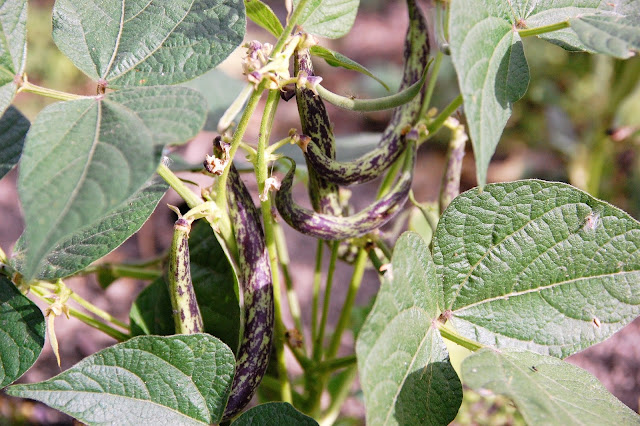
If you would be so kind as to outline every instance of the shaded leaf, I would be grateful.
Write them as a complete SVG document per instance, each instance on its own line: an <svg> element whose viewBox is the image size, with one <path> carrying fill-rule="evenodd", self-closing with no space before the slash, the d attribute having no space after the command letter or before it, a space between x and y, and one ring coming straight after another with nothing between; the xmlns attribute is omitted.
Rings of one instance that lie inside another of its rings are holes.
<svg viewBox="0 0 640 426"><path fill-rule="evenodd" d="M237 281L230 262L227 258L211 228L207 223L200 221L192 230L189 241L192 280L203 319L205 331L219 338L235 351L239 343L240 315L239 300L237 290ZM172 309L166 279L162 278L155 281L141 292L132 307L130 315L131 321L131 330L133 335L145 334L170 335L175 333L175 326L173 322Z"/></svg>
<svg viewBox="0 0 640 426"><path fill-rule="evenodd" d="M269 402L271 403L262 404L247 410L232 423L233 426L250 426L254 425L267 426L317 426L318 424L314 419L305 415L294 408L291 404L284 402Z"/></svg>
<svg viewBox="0 0 640 426"><path fill-rule="evenodd" d="M596 378L586 371L561 360L529 352L510 349L499 351L483 349L466 358L462 366L464 384L475 390L486 390L506 396L513 400L527 424L564 425L624 424L628 425L640 423L640 417L611 394L607 390Z"/></svg>
<svg viewBox="0 0 640 426"><path fill-rule="evenodd" d="M161 178L157 177L151 179L141 188L112 211L74 232L54 246L40 264L36 274L40 278L46 280L53 280L74 274L117 248L132 235L138 231L153 212L169 187ZM12 260L13 266L19 270L24 270L27 243L24 234L17 242ZM113 277L109 283L117 278Z"/></svg>
<svg viewBox="0 0 640 426"><path fill-rule="evenodd" d="M39 308L19 291L11 281L0 275L0 389L21 377L36 361L44 345L45 323L43 315Z"/></svg>
<svg viewBox="0 0 640 426"><path fill-rule="evenodd" d="M5 175L18 163L23 147L25 138L30 126L29 120L21 114L17 108L10 106L4 113L0 119L0 179Z"/></svg>
<svg viewBox="0 0 640 426"><path fill-rule="evenodd" d="M195 91L180 87L152 87L117 91L102 96L52 104L40 113L28 133L21 161L18 188L26 221L27 254L22 272L27 281L34 277L43 261L57 245L91 224L98 224L137 192L153 174L159 161L160 149L164 144L183 142L195 136L202 125L206 108L203 98Z"/></svg>
<svg viewBox="0 0 640 426"><path fill-rule="evenodd" d="M360 331L356 344L359 373L365 400L367 423L376 425L437 424L446 424L455 418L462 399L462 390L460 382L448 359L448 354L439 332L431 325L439 316L443 307L442 291L428 248L423 239L415 233L408 232L401 236L395 247L391 270L385 275L373 309Z"/></svg>
<svg viewBox="0 0 640 426"><path fill-rule="evenodd" d="M207 424L219 422L230 391L235 362L231 350L216 338L205 334L192 334L167 337L141 336L108 348L86 358L68 370L44 382L11 386L6 390L10 395L39 400L88 424L144 424L160 421L165 424Z"/></svg>
<svg viewBox="0 0 640 426"><path fill-rule="evenodd" d="M328 64L334 67L341 67L350 70L356 71L366 75L374 79L382 85L387 91L391 89L380 79L374 75L365 67L340 53L318 45L310 47L310 53L325 60Z"/></svg>
<svg viewBox="0 0 640 426"><path fill-rule="evenodd" d="M4 0L0 5L0 31L1 35L0 46L0 115L4 113L11 103L16 93L17 87L15 80L16 76L23 74L26 63L26 53L27 49L26 38L27 4L27 0Z"/></svg>
<svg viewBox="0 0 640 426"><path fill-rule="evenodd" d="M563 358L606 339L638 316L640 309L640 224L624 212L569 185L532 180L487 185L481 193L476 188L458 196L440 218L433 244L434 258L439 275L443 277L445 308L452 311L451 322L458 332L483 344L501 347L515 347Z"/></svg>
<svg viewBox="0 0 640 426"><path fill-rule="evenodd" d="M260 0L244 0L247 16L251 20L258 25L271 33L276 38L280 37L284 29L281 23L271 8Z"/></svg>
<svg viewBox="0 0 640 426"><path fill-rule="evenodd" d="M110 87L143 86L177 83L191 79L213 68L228 56L243 40L246 25L244 4L242 0L151 0L143 2L112 0L97 2L87 2L83 0L57 0L53 12L53 39L62 52L70 58L74 64L94 80L105 79Z"/></svg>
<svg viewBox="0 0 640 426"><path fill-rule="evenodd" d="M488 4L486 8L477 7L477 2L470 0L458 0L451 3L450 18L450 43L452 58L458 77L460 89L464 99L464 106L476 162L476 175L479 186L484 185L489 163L508 119L511 115L513 103L522 97L526 91L529 80L529 71L520 37L514 29L515 22L513 14L508 2L493 2Z"/></svg>
<svg viewBox="0 0 640 426"><path fill-rule="evenodd" d="M333 39L341 37L347 34L353 25L357 12L360 0L310 0L300 18L297 24L302 26L306 32L320 36ZM294 0L294 9L298 5L300 0Z"/></svg>

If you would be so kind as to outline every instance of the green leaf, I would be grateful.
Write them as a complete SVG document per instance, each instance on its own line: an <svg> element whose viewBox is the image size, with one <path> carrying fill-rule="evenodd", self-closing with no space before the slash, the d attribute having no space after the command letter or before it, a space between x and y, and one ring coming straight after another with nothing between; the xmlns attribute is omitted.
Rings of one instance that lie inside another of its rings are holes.
<svg viewBox="0 0 640 426"><path fill-rule="evenodd" d="M141 336L103 350L86 358L68 370L44 382L11 386L6 391L11 395L38 400L89 424L146 424L159 421L165 424L195 425L219 423L229 394L234 372L235 363L232 351L215 337L204 334L192 334L167 337Z"/></svg>
<svg viewBox="0 0 640 426"><path fill-rule="evenodd" d="M25 138L30 126L29 120L21 114L17 108L10 106L4 113L0 119L0 179L9 172L18 161L22 152Z"/></svg>
<svg viewBox="0 0 640 426"><path fill-rule="evenodd" d="M239 300L237 290L237 281L231 265L211 228L207 223L200 221L192 230L189 241L192 280L203 319L205 331L219 338L234 350L239 345L240 313ZM175 333L170 299L167 285L163 277L155 281L140 293L133 305L130 313L132 334L136 335L143 334L170 335Z"/></svg>
<svg viewBox="0 0 640 426"><path fill-rule="evenodd" d="M476 160L476 176L480 186L485 185L488 166L507 121L511 115L513 103L522 97L526 91L529 80L529 71L520 37L514 29L515 23L513 12L506 1L492 2L485 7L477 7L477 2L473 0L456 0L451 3L449 27L452 58L458 77L459 84L464 100L464 106Z"/></svg>
<svg viewBox="0 0 640 426"><path fill-rule="evenodd" d="M11 103L16 93L17 87L15 80L16 76L22 75L26 64L26 53L27 49L26 38L27 4L27 0L4 0L0 5L0 30L1 34L0 49L0 115L4 113Z"/></svg>
<svg viewBox="0 0 640 426"><path fill-rule="evenodd" d="M57 0L53 12L53 39L62 52L70 58L74 64L94 80L105 79L111 87L139 86L173 84L191 79L213 68L225 59L243 40L246 22L243 0L152 0L141 2L114 0L87 2L83 0Z"/></svg>
<svg viewBox="0 0 640 426"><path fill-rule="evenodd" d="M334 67L341 67L349 70L353 70L369 76L378 82L388 91L391 89L380 79L374 75L365 67L342 54L321 46L315 45L310 48L310 53L325 60L328 64Z"/></svg>
<svg viewBox="0 0 640 426"><path fill-rule="evenodd" d="M217 131L218 122L225 112L240 93L248 82L234 78L223 72L218 70L213 70L198 78L183 84L185 86L194 89L201 93L208 103L208 112L204 130Z"/></svg>
<svg viewBox="0 0 640 426"><path fill-rule="evenodd" d="M633 2L625 0L541 0L532 4L523 0L518 0L514 5L513 13L519 23L519 27L530 29L552 25L571 20L580 16L590 16L615 12L622 13L630 7ZM582 41L572 27L541 34L539 37L570 51L592 51Z"/></svg>
<svg viewBox="0 0 640 426"><path fill-rule="evenodd" d="M284 29L281 23L271 8L260 0L244 0L247 16L251 20L258 25L271 33L274 37L279 38Z"/></svg>
<svg viewBox="0 0 640 426"><path fill-rule="evenodd" d="M28 243L27 254L22 272L28 281L41 269L41 263L55 247L78 232L85 232L90 224L98 224L137 192L153 174L158 164L161 145L172 142L183 142L195 136L203 123L206 109L204 100L196 91L180 87L150 87L113 92L103 96L52 104L40 113L28 133L21 161L18 188L25 216L26 227L25 236Z"/></svg>
<svg viewBox="0 0 640 426"><path fill-rule="evenodd" d="M373 309L360 332L356 344L359 373L365 400L367 423L377 425L446 424L455 418L462 399L462 390L460 382L449 361L447 351L438 330L431 325L438 319L443 307L442 289L427 246L419 235L409 232L401 236L395 247L391 270L385 275Z"/></svg>
<svg viewBox="0 0 640 426"><path fill-rule="evenodd" d="M463 383L475 390L489 391L506 396L513 400L528 425L580 425L611 424L628 425L640 423L640 417L611 394L606 389L596 378L582 369L560 360L530 352L510 349L499 351L483 349L466 358L463 364Z"/></svg>
<svg viewBox="0 0 640 426"><path fill-rule="evenodd" d="M620 16L600 15L584 16L577 18L571 20L571 26L586 47L596 52L610 55L619 58L625 59L630 57L640 50L640 12L634 16Z"/></svg>
<svg viewBox="0 0 640 426"><path fill-rule="evenodd" d="M297 24L302 26L306 32L323 37L334 39L344 36L349 32L355 20L360 0L309 0ZM300 2L300 0L294 0L294 9Z"/></svg>
<svg viewBox="0 0 640 426"><path fill-rule="evenodd" d="M264 426L317 426L318 424L314 419L303 414L297 410L291 405L285 402L269 402L271 403L262 404L247 410L232 423L233 426L253 426L257 425Z"/></svg>
<svg viewBox="0 0 640 426"><path fill-rule="evenodd" d="M483 344L501 347L515 347L563 358L606 339L638 316L640 309L640 224L624 212L569 185L531 180L487 185L481 193L477 188L466 192L456 198L440 218L433 243L434 258L439 276L443 276L445 308L451 311L451 324L460 333Z"/></svg>
<svg viewBox="0 0 640 426"><path fill-rule="evenodd" d="M168 185L160 178L156 177L151 179L130 197L122 202L114 210L72 233L56 245L41 262L36 274L40 279L53 280L74 274L117 248L132 235L139 230L153 212L157 205L168 189ZM24 270L24 262L27 254L25 249L28 245L23 234L14 248L13 266L19 270Z"/></svg>
<svg viewBox="0 0 640 426"><path fill-rule="evenodd" d="M44 345L45 325L43 314L37 306L22 294L18 290L13 283L3 276L0 276L0 389L21 377L36 361Z"/></svg>

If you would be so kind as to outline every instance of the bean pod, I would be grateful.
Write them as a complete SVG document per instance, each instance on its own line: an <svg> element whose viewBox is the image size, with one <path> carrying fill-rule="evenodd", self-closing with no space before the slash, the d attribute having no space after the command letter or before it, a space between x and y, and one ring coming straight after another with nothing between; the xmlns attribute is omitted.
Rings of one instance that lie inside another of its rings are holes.
<svg viewBox="0 0 640 426"><path fill-rule="evenodd" d="M311 138L314 147L322 156L332 160L335 160L335 141L329 117L322 99L314 94L310 89L296 88L295 95L303 133ZM338 216L342 214L337 185L325 179L311 167L307 160L309 182L308 187L310 199L314 210L318 212ZM310 54L308 49L304 49L295 52L294 63L294 70L296 75L302 71L308 76L313 76L314 72Z"/></svg>
<svg viewBox="0 0 640 426"><path fill-rule="evenodd" d="M417 96L410 101L394 110L389 124L383 133L377 148L357 159L349 162L339 162L327 155L317 144L315 138L306 146L302 146L308 164L320 175L327 180L340 185L349 185L363 183L374 179L380 176L399 158L406 146L406 140L404 136L406 126L415 124L422 104L422 96ZM427 65L430 51L427 24L423 13L414 0L407 0L409 16L409 26L405 40L404 57L405 62L401 89L408 87L413 83L419 80Z"/></svg>
<svg viewBox="0 0 640 426"><path fill-rule="evenodd" d="M169 259L168 276L170 297L173 311L173 316L177 334L190 334L203 332L204 327L202 318L197 301L192 281L190 269L190 257L188 240L191 227L190 222L180 217L174 224L174 232Z"/></svg>
<svg viewBox="0 0 640 426"><path fill-rule="evenodd" d="M338 217L314 212L295 203L292 196L292 187L295 170L295 163L290 159L292 165L283 180L280 188L275 197L276 206L281 216L288 224L301 233L325 240L342 240L361 236L374 230L386 223L397 213L407 200L413 177L413 173L416 157L416 141L410 140L400 176L393 188L388 194L365 209L351 216Z"/></svg>
<svg viewBox="0 0 640 426"><path fill-rule="evenodd" d="M228 420L234 417L249 403L264 375L268 364L274 325L274 307L271 269L259 212L233 164L231 164L228 180L228 201L231 219L234 228L238 250L238 277L242 288L244 303L244 331L237 356L236 369L231 392L223 417Z"/></svg>

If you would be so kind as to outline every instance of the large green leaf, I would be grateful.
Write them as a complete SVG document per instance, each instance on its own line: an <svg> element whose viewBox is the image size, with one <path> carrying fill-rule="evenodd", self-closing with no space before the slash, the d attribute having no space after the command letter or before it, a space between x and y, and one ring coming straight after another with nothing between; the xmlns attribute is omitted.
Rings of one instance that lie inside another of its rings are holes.
<svg viewBox="0 0 640 426"><path fill-rule="evenodd" d="M0 30L1 34L0 43L0 114L1 116L11 103L16 93L17 87L15 78L22 75L26 62L26 54L27 50L26 37L27 5L27 0L3 0L0 5Z"/></svg>
<svg viewBox="0 0 640 426"><path fill-rule="evenodd" d="M53 280L71 275L79 271L114 250L142 227L168 189L168 185L160 178L156 177L150 179L143 187L121 203L112 211L106 215L99 217L93 222L75 231L56 245L41 262L36 274L40 279ZM13 264L16 269L23 270L26 253L25 249L28 245L23 235L18 241L14 250Z"/></svg>
<svg viewBox="0 0 640 426"><path fill-rule="evenodd" d="M10 106L4 113L0 119L0 179L13 168L18 161L22 152L25 137L30 126L29 120L21 114L19 110L14 107Z"/></svg>
<svg viewBox="0 0 640 426"><path fill-rule="evenodd" d="M243 0L152 0L140 2L120 0L89 2L82 0L57 0L53 12L53 37L60 50L70 58L77 67L95 80L106 80L110 87L140 86L178 83L191 79L213 68L228 56L243 40L246 22Z"/></svg>
<svg viewBox="0 0 640 426"><path fill-rule="evenodd" d="M434 258L439 276L443 276L445 308L451 311L451 322L458 332L483 344L501 347L515 347L563 358L605 339L640 315L640 224L624 212L569 185L531 180L510 183L487 185L481 193L477 188L466 192L455 199L439 220L433 244Z"/></svg>
<svg viewBox="0 0 640 426"><path fill-rule="evenodd" d="M193 227L189 240L192 280L203 319L205 331L219 338L233 349L237 348L239 341L240 311L236 280L232 267L211 228L207 223L202 221ZM171 313L172 309L166 281L162 278L155 281L140 294L134 303L130 312L132 334L136 335L141 334L170 335L175 333L175 327Z"/></svg>
<svg viewBox="0 0 640 426"><path fill-rule="evenodd" d="M506 396L513 400L527 423L531 425L603 425L608 424L625 425L640 424L640 417L611 394L606 389L597 379L587 372L564 361L530 352L510 349L499 351L483 349L466 358L462 366L462 375L464 384L475 390L489 391Z"/></svg>
<svg viewBox="0 0 640 426"><path fill-rule="evenodd" d="M317 45L310 47L310 53L325 60L330 65L336 67L340 67L362 73L374 79L382 85L385 89L390 90L388 86L380 79L373 74L365 67L344 55L327 48Z"/></svg>
<svg viewBox="0 0 640 426"><path fill-rule="evenodd" d="M317 426L318 424L314 419L305 415L297 410L289 403L281 402L270 402L272 403L261 404L246 411L231 424L234 426L252 426L256 425L265 426Z"/></svg>
<svg viewBox="0 0 640 426"><path fill-rule="evenodd" d="M57 245L92 223L97 224L138 191L153 174L158 164L161 146L170 142L183 142L195 136L203 124L206 109L204 100L197 92L183 87L150 87L113 92L104 96L57 103L45 108L38 116L27 136L21 162L18 186L26 223L27 254L22 272L27 280L34 277L42 262Z"/></svg>
<svg viewBox="0 0 640 426"><path fill-rule="evenodd" d="M455 418L462 399L461 383L449 361L447 350L437 329L432 326L432 322L437 320L443 309L442 289L428 247L419 235L409 232L402 235L395 246L392 262L392 269L385 275L373 309L359 333L356 345L359 373L365 400L367 423L373 425L446 424Z"/></svg>
<svg viewBox="0 0 640 426"><path fill-rule="evenodd" d="M303 27L306 32L324 37L335 39L346 35L350 30L355 20L360 0L309 0L297 23ZM300 0L294 0L294 9L299 4Z"/></svg>
<svg viewBox="0 0 640 426"><path fill-rule="evenodd" d="M268 31L276 38L280 37L284 29L281 23L271 8L260 0L244 0L247 16L256 24Z"/></svg>
<svg viewBox="0 0 640 426"><path fill-rule="evenodd" d="M610 55L616 57L625 59L630 57L640 50L640 9L636 14L627 16L595 15L589 15L576 18L571 20L571 27L577 34L586 47L596 52Z"/></svg>
<svg viewBox="0 0 640 426"><path fill-rule="evenodd" d="M0 389L16 380L30 368L37 359L44 345L45 323L42 313L36 305L18 291L14 284L5 277L0 275Z"/></svg>
<svg viewBox="0 0 640 426"><path fill-rule="evenodd" d="M38 400L89 424L146 424L159 422L163 424L197 425L218 423L222 416L233 378L235 361L231 350L215 337L204 334L168 336L141 336L103 350L86 358L68 370L44 382L11 386L6 391L11 395Z"/></svg>
<svg viewBox="0 0 640 426"><path fill-rule="evenodd" d="M523 96L528 86L529 78L529 71L520 37L514 29L515 23L513 13L508 2L495 0L487 3L485 7L478 7L477 2L473 0L456 0L451 3L449 29L452 58L457 74L474 151L478 184L482 186L485 182L488 166L507 121L511 114L513 103Z"/></svg>

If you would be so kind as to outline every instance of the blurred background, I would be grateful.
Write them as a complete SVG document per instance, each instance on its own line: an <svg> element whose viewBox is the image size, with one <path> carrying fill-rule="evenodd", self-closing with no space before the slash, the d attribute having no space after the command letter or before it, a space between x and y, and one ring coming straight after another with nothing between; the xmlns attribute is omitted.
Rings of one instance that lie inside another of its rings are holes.
<svg viewBox="0 0 640 426"><path fill-rule="evenodd" d="M638 220L640 216L640 57L621 62L607 57L568 52L538 39L528 38L523 41L532 76L526 96L516 104L489 171L489 182L534 178L568 182L627 211ZM340 40L321 40L321 44L338 51L367 67L395 91L402 74L402 49L407 20L404 2L363 0L352 32ZM610 339L573 356L567 360L589 371L628 406L637 412L640 394L640 321L635 321ZM51 0L29 1L27 75L34 84L79 94L95 94L95 86L60 53L51 39ZM238 50L218 69L186 85L200 90L211 104L207 129L192 142L174 151L190 162L199 163L209 151L217 120L242 87L240 62L244 51ZM387 126L389 112L363 114L342 112L328 105L338 143L338 158L357 156L378 142L378 134ZM153 257L163 252L170 244L173 215L164 205L180 203L176 195L170 191L151 218L138 233L105 259L112 262ZM64 282L83 297L127 322L132 301L148 283L122 278L103 290L93 276L68 279ZM90 354L116 342L78 321L59 317L56 322L63 371ZM449 133L443 130L422 147L413 189L419 202L437 200ZM513 405L501 398L466 393L463 407L453 424L522 424ZM304 318L309 325L314 242L286 228L292 261L293 279L302 304ZM0 245L9 255L24 226L16 190L17 169L0 181ZM72 424L72 419L38 403L10 398L0 392L0 424ZM316 74L324 77L323 84L334 92L366 98L388 94L382 86L364 75L331 67L319 59L315 60ZM435 107L444 107L458 94L457 81L448 57L441 70L434 98ZM20 381L33 382L49 378L60 372L48 343L36 364ZM290 128L300 128L294 100L279 106L272 140L285 138ZM20 94L13 103L31 120L52 100L29 94ZM362 398L356 391L345 407L342 425L363 424ZM356 303L367 307L380 286L375 272L368 271ZM341 263L337 273L333 299L337 311L345 294L351 268ZM357 188L351 201L358 210L372 200L377 182ZM462 179L462 191L476 185L473 155L468 146ZM250 24L246 40L274 41L270 35ZM256 114L245 140L256 141L260 114ZM281 1L266 1L282 19L285 14ZM343 342L343 353L352 351L353 339L347 336ZM304 188L298 187L296 198L308 205ZM207 186L207 178L188 175L188 179ZM246 181L255 191L256 182ZM354 323L358 322L358 310L354 315Z"/></svg>

